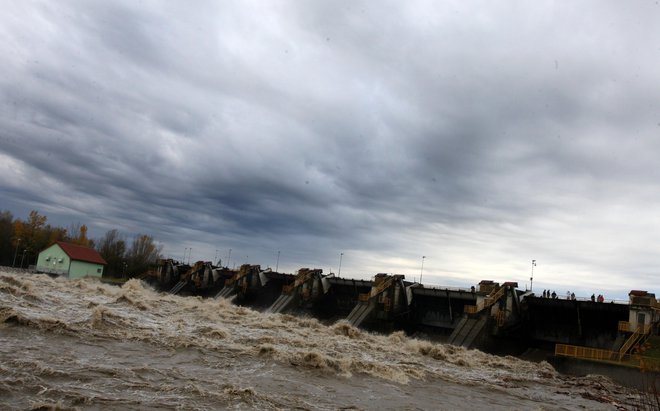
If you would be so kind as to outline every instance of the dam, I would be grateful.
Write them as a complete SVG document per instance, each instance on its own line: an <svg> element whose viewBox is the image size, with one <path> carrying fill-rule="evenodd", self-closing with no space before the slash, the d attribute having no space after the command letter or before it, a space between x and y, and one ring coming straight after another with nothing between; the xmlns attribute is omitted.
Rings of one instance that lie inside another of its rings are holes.
<svg viewBox="0 0 660 411"><path fill-rule="evenodd" d="M329 324L344 319L353 326L382 333L398 331L432 340L503 355L520 355L530 350L538 350L552 354L556 357L568 357L614 365L624 365L648 371L660 371L660 361L643 353L659 343L658 338L660 304L653 293L632 289L628 303L538 296L531 291L519 289L516 282L498 282L483 279L476 287L465 288L429 286L406 280L404 275L378 273L370 281L338 277L333 274L324 275L321 269L300 268L296 274L279 273L256 265L245 264L235 270L201 261L189 266L170 259L161 261L158 268L143 278L164 292L229 299L235 304L250 307L259 311L314 317Z"/></svg>

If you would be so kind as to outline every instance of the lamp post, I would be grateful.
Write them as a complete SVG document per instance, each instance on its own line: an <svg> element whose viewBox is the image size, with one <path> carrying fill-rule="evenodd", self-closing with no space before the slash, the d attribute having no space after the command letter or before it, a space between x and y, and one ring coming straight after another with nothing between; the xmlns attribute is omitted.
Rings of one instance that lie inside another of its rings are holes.
<svg viewBox="0 0 660 411"><path fill-rule="evenodd" d="M424 263L426 257L424 256L422 256L422 260L420 274L420 285L422 282L422 277L423 273Z"/></svg>
<svg viewBox="0 0 660 411"><path fill-rule="evenodd" d="M339 266L338 271L338 277L339 277L341 273L341 269L342 259L344 254L343 252L341 253L340 254Z"/></svg>
<svg viewBox="0 0 660 411"><path fill-rule="evenodd" d="M536 265L536 260L532 260L531 263L531 269L530 286L530 291L533 291L533 278L534 268Z"/></svg>
<svg viewBox="0 0 660 411"><path fill-rule="evenodd" d="M213 261L215 262L213 263L217 263L218 251L220 250L216 249L215 256Z"/></svg>
<svg viewBox="0 0 660 411"><path fill-rule="evenodd" d="M189 248L188 260L188 264L190 264L191 254L192 250L192 246L191 248Z"/></svg>
<svg viewBox="0 0 660 411"><path fill-rule="evenodd" d="M27 249L24 249L23 254L22 252L22 257L20 266L21 270L23 267L23 263Z"/></svg>
<svg viewBox="0 0 660 411"><path fill-rule="evenodd" d="M185 247L184 252L184 253L181 263L184 264L185 264L186 258L188 251L188 247Z"/></svg>
<svg viewBox="0 0 660 411"><path fill-rule="evenodd" d="M21 239L19 238L18 237L17 241L15 253L12 265L12 269L13 268L15 267L16 257L17 259L17 254L20 244Z"/></svg>
<svg viewBox="0 0 660 411"><path fill-rule="evenodd" d="M230 247L228 254L227 263L227 267L229 267L229 264L232 250Z"/></svg>
<svg viewBox="0 0 660 411"><path fill-rule="evenodd" d="M278 249L277 256L276 268L275 272L278 272L279 262L280 256L280 252Z"/></svg>

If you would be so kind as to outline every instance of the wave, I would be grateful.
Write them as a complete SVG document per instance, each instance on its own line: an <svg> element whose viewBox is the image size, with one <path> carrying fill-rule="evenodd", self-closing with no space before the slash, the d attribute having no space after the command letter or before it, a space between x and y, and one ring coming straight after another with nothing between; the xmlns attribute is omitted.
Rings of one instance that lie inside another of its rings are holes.
<svg viewBox="0 0 660 411"><path fill-rule="evenodd" d="M282 314L263 313L235 305L224 299L206 299L159 293L141 281L132 279L120 287L104 284L94 279L61 280L42 275L22 275L5 273L0 276L0 323L38 329L52 333L72 335L80 339L104 338L120 341L141 341L154 345L173 349L190 347L247 358L257 358L297 369L344 378L362 375L399 384L435 380L502 390L518 389L525 393L527 384L541 382L559 389L573 381L570 377L559 375L548 362L534 363L511 357L498 357L475 350L411 338L399 331L388 336L373 334L356 328L343 320L328 326L315 319ZM240 397L244 403L257 394L245 388L228 387L224 395L229 398ZM613 392L620 388L608 380L596 382L587 378L585 384L598 384Z"/></svg>

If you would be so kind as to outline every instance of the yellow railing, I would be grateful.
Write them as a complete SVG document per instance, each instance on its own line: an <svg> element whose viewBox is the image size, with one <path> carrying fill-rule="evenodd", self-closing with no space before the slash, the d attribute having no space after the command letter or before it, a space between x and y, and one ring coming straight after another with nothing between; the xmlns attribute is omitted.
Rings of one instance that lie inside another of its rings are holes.
<svg viewBox="0 0 660 411"><path fill-rule="evenodd" d="M485 297L484 301L476 305L464 305L464 312L468 314L474 314L479 312L486 308L490 307L502 297L506 291L506 287L502 285L496 292L495 290Z"/></svg>
<svg viewBox="0 0 660 411"><path fill-rule="evenodd" d="M500 327L503 325L506 319L506 313L504 310L500 310L495 314L495 318L497 322L497 326Z"/></svg>
<svg viewBox="0 0 660 411"><path fill-rule="evenodd" d="M313 271L307 270L300 270L295 279L293 283L283 286L282 291L285 294L289 295L302 285L307 281L312 272Z"/></svg>
<svg viewBox="0 0 660 411"><path fill-rule="evenodd" d="M373 287L369 293L359 294L358 297L358 301L367 302L371 299L379 295L392 285L394 277L389 277L381 282L377 285Z"/></svg>
<svg viewBox="0 0 660 411"><path fill-rule="evenodd" d="M618 326L618 331L623 332L630 332L631 330L631 326L630 322L626 321L619 321Z"/></svg>
<svg viewBox="0 0 660 411"><path fill-rule="evenodd" d="M644 335L640 332L642 331L642 326L638 326L635 330L633 334L629 337L621 348L619 352L620 357L626 354L631 347L640 340L641 335Z"/></svg>
<svg viewBox="0 0 660 411"><path fill-rule="evenodd" d="M386 280L381 282L377 287L373 288L369 294L370 294L370 298L372 298L378 295L384 291L388 288L389 288L392 283L395 277L391 277Z"/></svg>
<svg viewBox="0 0 660 411"><path fill-rule="evenodd" d="M619 321L618 326L618 330L621 332L634 332L633 326L632 326L630 322L624 321ZM642 328L640 332L643 334L650 334L652 329L652 325L651 324L647 324L640 327L642 327Z"/></svg>
<svg viewBox="0 0 660 411"><path fill-rule="evenodd" d="M558 355L570 357L598 360L615 361L619 360L619 353L617 352L606 350L587 347L578 346L562 344L556 344L555 349L555 355Z"/></svg>
<svg viewBox="0 0 660 411"><path fill-rule="evenodd" d="M474 314L480 311L476 305L465 305L464 308L464 312L468 314Z"/></svg>
<svg viewBox="0 0 660 411"><path fill-rule="evenodd" d="M497 301L503 296L505 291L505 287L503 285L497 292L493 293L486 297L484 303L485 307L483 308L486 308L492 305Z"/></svg>
<svg viewBox="0 0 660 411"><path fill-rule="evenodd" d="M387 297L383 297L382 302L384 311L386 312L390 311L391 307L391 299Z"/></svg>
<svg viewBox="0 0 660 411"><path fill-rule="evenodd" d="M556 344L555 349L555 355L602 362L613 363L619 363L641 369L645 371L660 371L660 359L636 355L626 354L622 356L617 352L607 350L578 346L562 344Z"/></svg>

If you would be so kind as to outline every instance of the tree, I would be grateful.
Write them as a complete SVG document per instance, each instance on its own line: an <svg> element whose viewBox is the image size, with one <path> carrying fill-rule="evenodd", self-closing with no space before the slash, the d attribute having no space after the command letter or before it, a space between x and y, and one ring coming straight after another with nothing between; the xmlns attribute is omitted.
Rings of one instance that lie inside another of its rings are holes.
<svg viewBox="0 0 660 411"><path fill-rule="evenodd" d="M17 247L18 251L23 257L27 257L26 263L29 264L30 261L34 260L39 251L47 247L49 239L45 230L46 226L47 217L39 214L37 210L32 210L29 215L27 221L14 220L14 233L12 246Z"/></svg>
<svg viewBox="0 0 660 411"><path fill-rule="evenodd" d="M87 236L88 229L86 225L78 223L77 225L72 224L70 230L71 236L68 240L72 243L86 247L90 247L92 244L92 242ZM74 233L78 234L74 236Z"/></svg>
<svg viewBox="0 0 660 411"><path fill-rule="evenodd" d="M109 276L120 277L124 272L124 265L126 257L126 242L116 228L108 231L98 242L96 249L102 257L106 260L107 264L104 272L104 276Z"/></svg>
<svg viewBox="0 0 660 411"><path fill-rule="evenodd" d="M0 214L0 265L5 265L7 266L12 264L14 249L12 245L12 239L14 235L14 227L13 223L14 217L10 211L2 211Z"/></svg>
<svg viewBox="0 0 660 411"><path fill-rule="evenodd" d="M128 272L132 275L139 275L147 271L149 267L156 264L161 257L162 246L156 244L151 236L143 234L138 234L133 241L130 249L127 254Z"/></svg>

